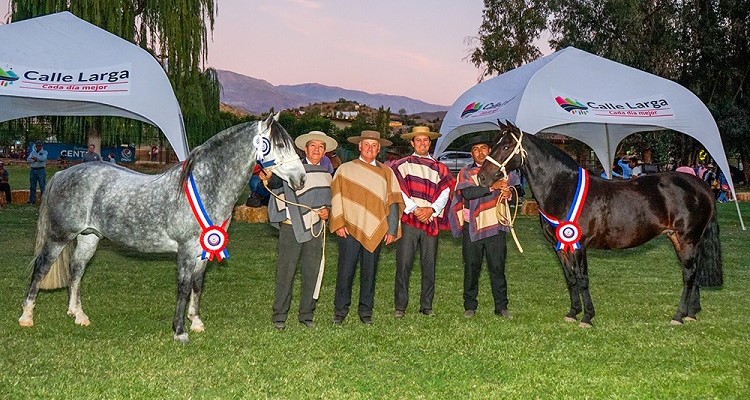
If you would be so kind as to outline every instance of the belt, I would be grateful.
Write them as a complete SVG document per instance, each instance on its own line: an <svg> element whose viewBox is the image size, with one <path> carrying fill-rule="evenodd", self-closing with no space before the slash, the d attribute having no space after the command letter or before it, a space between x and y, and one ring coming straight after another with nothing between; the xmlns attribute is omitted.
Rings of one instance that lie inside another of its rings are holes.
<svg viewBox="0 0 750 400"><path fill-rule="evenodd" d="M31 167L31 170L41 170L45 169L45 167Z"/></svg>

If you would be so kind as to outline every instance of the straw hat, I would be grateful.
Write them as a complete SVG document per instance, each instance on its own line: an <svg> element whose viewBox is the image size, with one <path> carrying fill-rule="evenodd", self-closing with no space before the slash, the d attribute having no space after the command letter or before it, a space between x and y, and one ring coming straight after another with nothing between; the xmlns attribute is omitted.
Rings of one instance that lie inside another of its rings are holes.
<svg viewBox="0 0 750 400"><path fill-rule="evenodd" d="M424 135L428 136L432 140L439 138L441 134L437 132L431 132L429 127L425 126L414 126L411 132L399 135L401 138L408 141L412 140L415 136Z"/></svg>
<svg viewBox="0 0 750 400"><path fill-rule="evenodd" d="M332 151L336 149L338 144L336 140L328 136L324 132L318 131L311 131L303 135L298 136L295 140L295 144L299 149L304 151L307 143L311 140L318 140L324 142L326 147L325 151L327 152Z"/></svg>
<svg viewBox="0 0 750 400"><path fill-rule="evenodd" d="M375 140L379 142L381 146L386 147L392 145L392 142L386 139L380 138L380 132L370 130L366 130L361 132L360 136L353 136L346 139L350 142L355 144L359 144L362 140L367 139Z"/></svg>

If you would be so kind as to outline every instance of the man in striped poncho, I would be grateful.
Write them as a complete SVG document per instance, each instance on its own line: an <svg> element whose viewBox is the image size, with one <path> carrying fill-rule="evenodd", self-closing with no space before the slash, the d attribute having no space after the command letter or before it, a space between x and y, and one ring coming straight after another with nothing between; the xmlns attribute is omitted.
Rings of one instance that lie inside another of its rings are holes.
<svg viewBox="0 0 750 400"><path fill-rule="evenodd" d="M433 159L429 154L431 140L441 137L439 133L433 132L426 126L416 126L408 133L400 135L402 139L410 141L415 153L397 161L392 165L402 191L405 204L405 211L401 218L403 235L397 244L396 259L396 270L394 296L395 300L395 318L404 318L409 298L409 281L415 256L418 249L420 253L421 275L420 311L423 315L434 316L432 305L435 287L435 271L439 229L448 227L445 209L455 181L445 165Z"/></svg>
<svg viewBox="0 0 750 400"><path fill-rule="evenodd" d="M268 209L269 221L279 229L278 252L275 293L272 320L275 328L284 329L291 302L296 266L300 261L301 288L298 320L307 327L314 327L313 317L322 276L321 260L323 255L323 221L328 220L331 201L331 192L330 188L332 177L327 168L320 163L325 152L333 150L337 147L337 142L320 131L313 131L296 138L295 143L297 147L304 151L306 156L303 162L307 176L305 186L297 191L293 191L288 183L266 171L260 173L261 178L268 181L268 187L281 199L271 198ZM306 206L310 208L286 203L280 199Z"/></svg>
<svg viewBox="0 0 750 400"><path fill-rule="evenodd" d="M389 146L392 142L380 138L380 132L365 130L361 135L347 138L351 142L359 145L360 157L341 165L337 170L332 183L332 208L330 228L339 238L339 258L334 305L334 324L341 325L348 314L351 302L353 280L357 264L360 263L360 288L358 312L361 322L371 325L374 301L375 278L382 243L391 244L401 236L399 218L403 210L404 204L397 180L391 168L375 160L382 146Z"/></svg>
<svg viewBox="0 0 750 400"><path fill-rule="evenodd" d="M499 180L489 188L477 186L476 174L489 153L490 142L476 136L469 144L474 163L462 169L459 174L455 193L450 207L449 218L454 237L462 236L462 253L464 264L464 316L470 318L474 316L478 305L478 284L483 258L486 258L494 303L494 313L509 319L513 317L508 310L507 284L505 277L505 264L507 251L506 242L506 233L510 229L499 223L495 206L501 196L507 199L510 195L506 180Z"/></svg>

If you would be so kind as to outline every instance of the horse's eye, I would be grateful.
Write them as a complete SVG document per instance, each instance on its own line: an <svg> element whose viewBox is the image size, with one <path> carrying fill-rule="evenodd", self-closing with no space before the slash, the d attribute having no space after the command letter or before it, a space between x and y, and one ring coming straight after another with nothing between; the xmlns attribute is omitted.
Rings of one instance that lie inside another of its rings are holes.
<svg viewBox="0 0 750 400"><path fill-rule="evenodd" d="M506 144L504 147L503 145L503 150L508 150L509 148L508 144L507 146Z"/></svg>

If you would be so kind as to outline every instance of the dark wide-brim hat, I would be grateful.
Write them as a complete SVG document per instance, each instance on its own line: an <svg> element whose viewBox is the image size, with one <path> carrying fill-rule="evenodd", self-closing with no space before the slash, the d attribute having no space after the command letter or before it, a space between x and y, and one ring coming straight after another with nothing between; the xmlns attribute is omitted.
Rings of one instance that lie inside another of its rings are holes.
<svg viewBox="0 0 750 400"><path fill-rule="evenodd" d="M353 136L346 139L350 142L355 144L359 144L362 140L369 139L378 141L382 147L385 147L393 145L391 141L380 137L380 132L370 130L366 130L361 132L360 136Z"/></svg>
<svg viewBox="0 0 750 400"><path fill-rule="evenodd" d="M306 146L309 141L313 140L317 140L322 141L325 145L325 151L327 152L335 150L339 144L334 139L328 136L324 132L318 131L312 131L305 134L298 136L295 140L295 144L297 148L304 151Z"/></svg>
<svg viewBox="0 0 750 400"><path fill-rule="evenodd" d="M431 141L438 138L442 135L437 132L432 132L429 127L425 126L414 126L411 132L405 133L400 135L401 138L408 141L412 140L415 136L425 135L429 137Z"/></svg>
<svg viewBox="0 0 750 400"><path fill-rule="evenodd" d="M491 149L494 144L494 141L483 136L479 135L470 139L463 147L466 151L471 151L472 147L479 144L485 144Z"/></svg>

